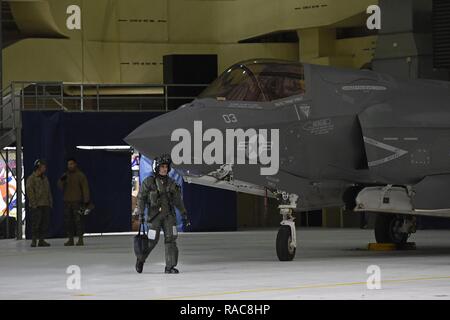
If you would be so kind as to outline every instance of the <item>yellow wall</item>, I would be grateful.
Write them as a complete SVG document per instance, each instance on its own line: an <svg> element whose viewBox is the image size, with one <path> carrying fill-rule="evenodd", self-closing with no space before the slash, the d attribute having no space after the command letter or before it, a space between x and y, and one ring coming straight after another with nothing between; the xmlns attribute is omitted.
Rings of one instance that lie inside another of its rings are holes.
<svg viewBox="0 0 450 320"><path fill-rule="evenodd" d="M163 75L162 61L165 54L218 54L219 70L223 70L228 66L241 60L249 59L257 57L273 57L290 60L298 60L298 46L294 44L180 44L154 43L121 43L89 41L84 44L84 59L82 59L82 41L61 40L29 39L18 43L4 51L4 72L6 81L19 80L80 82L83 68L85 81L92 83L161 83Z"/></svg>
<svg viewBox="0 0 450 320"><path fill-rule="evenodd" d="M169 29L170 41L178 42L189 41L235 42L239 40L253 37L276 31L301 29L327 26L337 24L365 11L369 5L376 4L379 0L224 0L220 1L190 0L169 0Z"/></svg>

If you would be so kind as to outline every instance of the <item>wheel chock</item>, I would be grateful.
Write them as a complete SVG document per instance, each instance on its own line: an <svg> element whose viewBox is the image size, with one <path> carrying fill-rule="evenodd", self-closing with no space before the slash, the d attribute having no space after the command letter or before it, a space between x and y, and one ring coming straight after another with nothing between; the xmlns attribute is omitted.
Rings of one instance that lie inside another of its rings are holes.
<svg viewBox="0 0 450 320"><path fill-rule="evenodd" d="M386 251L407 250L415 250L416 246L415 242L411 242L402 244L388 243L369 243L368 246L368 250L373 251Z"/></svg>

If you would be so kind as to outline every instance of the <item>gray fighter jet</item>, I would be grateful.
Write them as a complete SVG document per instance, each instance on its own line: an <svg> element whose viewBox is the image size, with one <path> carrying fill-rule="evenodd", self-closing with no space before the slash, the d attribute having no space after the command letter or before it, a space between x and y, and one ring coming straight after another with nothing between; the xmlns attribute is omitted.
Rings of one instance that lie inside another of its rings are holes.
<svg viewBox="0 0 450 320"><path fill-rule="evenodd" d="M145 123L130 134L125 141L146 156L153 158L163 153L173 154L179 163L175 166L187 182L260 195L268 194L278 199L282 220L276 243L279 260L293 260L296 248L295 212L338 206L360 211L376 212L375 236L378 243L404 243L415 230L415 215L450 217L450 83L424 80L400 81L388 75L365 70L349 70L277 60L253 60L239 63L229 68L194 101L177 109ZM233 144L228 139L234 139L234 152L227 148Z"/></svg>

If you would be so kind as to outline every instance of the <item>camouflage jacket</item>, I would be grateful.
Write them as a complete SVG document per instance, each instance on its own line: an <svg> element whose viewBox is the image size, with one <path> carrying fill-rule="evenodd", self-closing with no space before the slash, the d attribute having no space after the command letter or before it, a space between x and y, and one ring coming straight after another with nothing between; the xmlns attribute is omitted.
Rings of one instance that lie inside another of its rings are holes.
<svg viewBox="0 0 450 320"><path fill-rule="evenodd" d="M53 203L52 196L48 179L45 175L39 176L34 172L28 178L26 182L26 195L28 199L30 208L36 208L42 206L47 206L52 207Z"/></svg>
<svg viewBox="0 0 450 320"><path fill-rule="evenodd" d="M86 176L81 170L77 169L72 172L66 172L67 179L64 180L60 179L58 181L58 186L63 192L63 198L64 202L71 202L88 203L90 200L90 192L88 182Z"/></svg>

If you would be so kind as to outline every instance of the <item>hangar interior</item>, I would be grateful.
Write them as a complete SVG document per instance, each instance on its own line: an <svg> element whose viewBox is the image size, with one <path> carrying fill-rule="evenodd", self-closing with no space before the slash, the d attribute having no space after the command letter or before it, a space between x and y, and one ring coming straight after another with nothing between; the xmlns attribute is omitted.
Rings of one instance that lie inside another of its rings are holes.
<svg viewBox="0 0 450 320"><path fill-rule="evenodd" d="M89 178L96 209L87 221L87 234L102 234L136 231L138 222L133 216L140 179L140 170L144 170L144 160L127 147L123 139L132 130L148 120L173 110L191 101L228 67L240 61L257 58L269 58L356 69L369 69L407 79L421 78L450 80L450 51L447 45L450 12L444 0L345 0L287 0L283 1L249 0L200 1L192 0L2 0L1 5L1 78L2 98L0 126L2 213L0 224L0 238L30 239L24 179L31 174L35 159L44 158L48 163L48 178L54 183L64 171L66 157L74 156ZM265 229L277 228L281 221L275 199L183 183L183 196L192 221L192 231L199 232L200 238L209 236L200 232L220 232L212 236L214 242L226 243L226 236L219 231L242 231L236 235L250 244L246 263L250 271L261 260L253 253L266 254L273 238ZM319 210L297 214L297 227L371 229L374 223L372 215L356 213L339 208L326 208ZM61 192L51 186L55 201L50 227L50 238L64 238ZM318 250L342 237L344 243L353 237L370 241L365 230L352 230L347 238L344 230L334 230L329 241L321 242L311 233L306 232L305 244L318 240ZM380 31L366 29L367 7L378 3L383 11L383 27ZM429 229L450 228L450 220L423 216L418 228ZM207 284L203 283L200 292L193 292L188 285L170 296L200 298L207 296ZM399 276L399 267L392 256L380 254L392 272L394 278ZM127 260L126 245L108 238L110 248L120 246L121 259ZM254 294L255 297L298 297L281 288L282 294L275 296ZM307 271L317 256L312 250L306 254ZM348 253L351 267L358 265L358 254ZM436 252L428 241L422 255L432 255ZM15 252L12 244L2 242L2 252ZM185 233L186 242L195 246L199 240ZM155 291L150 298L169 296L167 291ZM186 263L187 269L196 268L192 255ZM100 250L100 240L92 238L94 250ZM309 297L328 297L324 289ZM266 265L267 269L257 276L267 276L274 266ZM94 281L100 266L92 264ZM378 256L368 255L361 260L375 261ZM259 230L254 240L248 230ZM94 294L105 297L103 288ZM361 299L359 290L350 295ZM126 267L121 264L118 270L124 274ZM12 292L13 282L5 285ZM212 255L215 263L222 257ZM25 250L25 244L19 244L19 250ZM421 260L420 253L411 259ZM326 237L326 231L321 231L320 237ZM285 267L288 273L296 267ZM343 282L352 280L347 274ZM262 244L261 249L249 250ZM239 298L247 295L240 291Z"/></svg>
<svg viewBox="0 0 450 320"><path fill-rule="evenodd" d="M402 20L394 19L395 14L404 9L404 5L396 6L388 1L382 5L393 7L385 11L393 16L383 19L384 26L382 35L365 27L367 16L366 9L374 1L349 1L343 6L326 1L314 1L310 4L300 5L295 1L288 1L269 3L262 1L214 1L210 2L177 0L125 1L100 0L96 1L2 1L3 34L2 69L3 97L2 147L14 147L16 140L24 147L24 172L26 177L30 172L30 164L37 158L59 157L59 161L70 154L78 154L77 144L60 141L65 146L58 156L44 146L56 136L43 121L54 121L58 117L69 119L79 117L72 125L83 127L86 137L80 140L78 145L108 146L123 145L120 134L125 135L142 121L174 109L194 98L226 68L239 61L257 57L272 58L351 68L373 68L411 78L424 77L445 79L449 72L430 65L432 58L443 66L447 63L445 52L431 49L429 45L433 37L439 40L438 21L434 32L423 17L431 18L433 8L428 1L411 1L408 14L401 14ZM239 193L234 196L236 205L233 213L221 213L235 216L235 222L228 221L231 230L258 227L276 227L279 222L276 203L270 199ZM359 227L366 224L358 214L327 208L321 212L301 213L298 218L301 226L346 227ZM104 127L115 132L106 133L111 139L96 139L94 123L91 134L87 132L87 123L109 121L111 112L118 113L119 122ZM9 177L14 185L11 195L3 194L4 203L14 203L3 207L10 208L15 216L15 174ZM393 35L403 43L398 50L389 46ZM62 169L59 164L49 170L55 180ZM258 15L243 14L258 6ZM21 137L13 132L16 128L24 128ZM218 220L213 229L220 230L223 222ZM32 153L27 156L27 144L32 144ZM73 137L79 128L67 129ZM197 230L206 230L200 221ZM439 224L429 220L430 227ZM123 227L113 231L125 231L127 227ZM16 170L15 164L11 164L10 169ZM10 149L7 154L17 155ZM103 170L95 170L96 176Z"/></svg>

